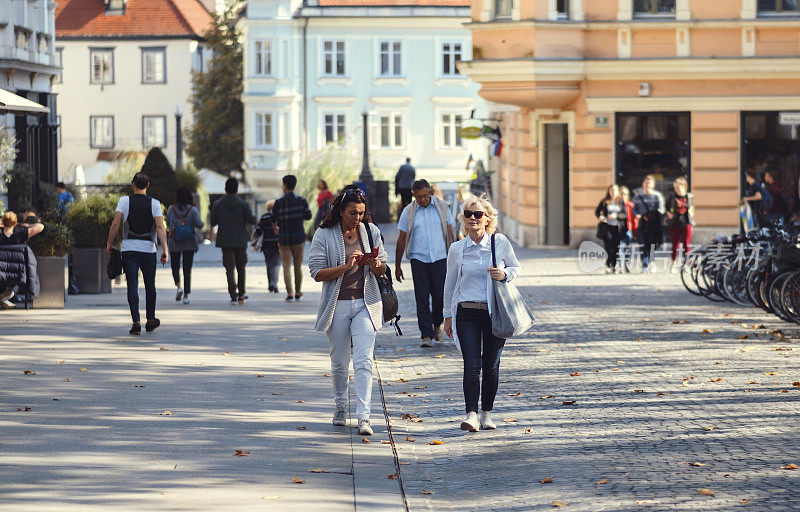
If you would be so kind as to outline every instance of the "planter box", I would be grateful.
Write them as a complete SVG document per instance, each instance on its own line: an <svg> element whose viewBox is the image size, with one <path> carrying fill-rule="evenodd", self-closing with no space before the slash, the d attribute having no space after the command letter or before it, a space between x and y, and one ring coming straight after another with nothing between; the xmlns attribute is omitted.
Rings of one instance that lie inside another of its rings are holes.
<svg viewBox="0 0 800 512"><path fill-rule="evenodd" d="M66 257L37 257L37 271L39 278L41 290L39 296L33 299L33 308L55 308L60 309L64 308L66 286L65 282L66 270Z"/></svg>
<svg viewBox="0 0 800 512"><path fill-rule="evenodd" d="M72 255L72 263L71 265L72 275L78 282L81 293L89 293L93 294L102 293L111 293L112 289L111 285L111 281L107 276L106 271L108 255L104 248L74 248Z"/></svg>

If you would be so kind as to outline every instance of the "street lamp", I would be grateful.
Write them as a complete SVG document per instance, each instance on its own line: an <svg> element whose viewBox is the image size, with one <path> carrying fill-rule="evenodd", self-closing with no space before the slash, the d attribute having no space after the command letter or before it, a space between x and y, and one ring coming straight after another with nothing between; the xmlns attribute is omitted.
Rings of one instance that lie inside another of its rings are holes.
<svg viewBox="0 0 800 512"><path fill-rule="evenodd" d="M374 212L376 207L375 186L375 181L370 169L369 162L369 148L368 125L368 111L364 110L362 113L363 131L363 156L362 169L358 179L366 186L368 204L370 211Z"/></svg>
<svg viewBox="0 0 800 512"><path fill-rule="evenodd" d="M183 168L183 153L182 122L182 112L179 103L176 106L175 119L176 117L176 161L175 170Z"/></svg>

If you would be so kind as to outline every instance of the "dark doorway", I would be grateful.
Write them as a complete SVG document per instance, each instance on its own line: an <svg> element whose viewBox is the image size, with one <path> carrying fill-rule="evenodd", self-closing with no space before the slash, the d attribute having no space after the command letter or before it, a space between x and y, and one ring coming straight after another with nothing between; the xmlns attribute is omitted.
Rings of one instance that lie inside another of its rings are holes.
<svg viewBox="0 0 800 512"><path fill-rule="evenodd" d="M569 241L569 153L567 124L545 124L545 155L544 192L545 206L544 233L546 245L567 245Z"/></svg>
<svg viewBox="0 0 800 512"><path fill-rule="evenodd" d="M785 192L791 194L797 205L798 187L798 175L800 171L800 126L792 124L781 124L781 112L774 111L770 112L742 112L741 127L741 159L740 190L746 189L745 172L750 166L758 171L762 180L764 171L769 170L775 172L775 176ZM800 117L792 115L787 117Z"/></svg>

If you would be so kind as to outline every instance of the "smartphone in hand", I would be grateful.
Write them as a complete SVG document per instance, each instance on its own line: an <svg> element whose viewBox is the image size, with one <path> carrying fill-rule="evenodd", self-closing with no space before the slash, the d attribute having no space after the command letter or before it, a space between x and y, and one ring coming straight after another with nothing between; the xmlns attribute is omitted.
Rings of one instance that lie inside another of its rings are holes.
<svg viewBox="0 0 800 512"><path fill-rule="evenodd" d="M357 259L356 262L359 266L363 266L367 264L366 260L370 258L374 258L378 256L378 247L375 247L371 253L368 253L364 254Z"/></svg>

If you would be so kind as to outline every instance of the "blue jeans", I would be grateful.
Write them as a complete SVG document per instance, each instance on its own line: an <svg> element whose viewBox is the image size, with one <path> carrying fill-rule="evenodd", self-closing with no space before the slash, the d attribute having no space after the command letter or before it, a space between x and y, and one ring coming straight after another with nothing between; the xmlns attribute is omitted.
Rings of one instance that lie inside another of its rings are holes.
<svg viewBox="0 0 800 512"><path fill-rule="evenodd" d="M494 336L492 332L491 320L487 310L465 308L459 305L456 314L455 323L464 362L463 387L466 408L466 412L478 412L478 405L479 393L481 398L481 410L491 411L497 392L499 381L499 367L500 359L505 340ZM483 381L480 380L481 369L483 373Z"/></svg>
<svg viewBox="0 0 800 512"><path fill-rule="evenodd" d="M266 271L267 269L268 284L269 288L278 289L278 283L279 271L281 264L281 262L278 245L272 246L263 246L262 251L265 257Z"/></svg>
<svg viewBox="0 0 800 512"><path fill-rule="evenodd" d="M146 296L146 317L147 321L153 321L155 318L156 300L156 293L155 280L157 260L156 253L148 253L133 251L123 251L121 254L127 285L127 298L130 309L132 321L139 324L140 320L138 286L138 273L141 269L145 288Z"/></svg>
<svg viewBox="0 0 800 512"><path fill-rule="evenodd" d="M418 324L422 338L434 338L434 326L440 326L443 322L443 299L447 260L443 259L432 263L425 263L419 260L411 259L412 278L414 287Z"/></svg>

